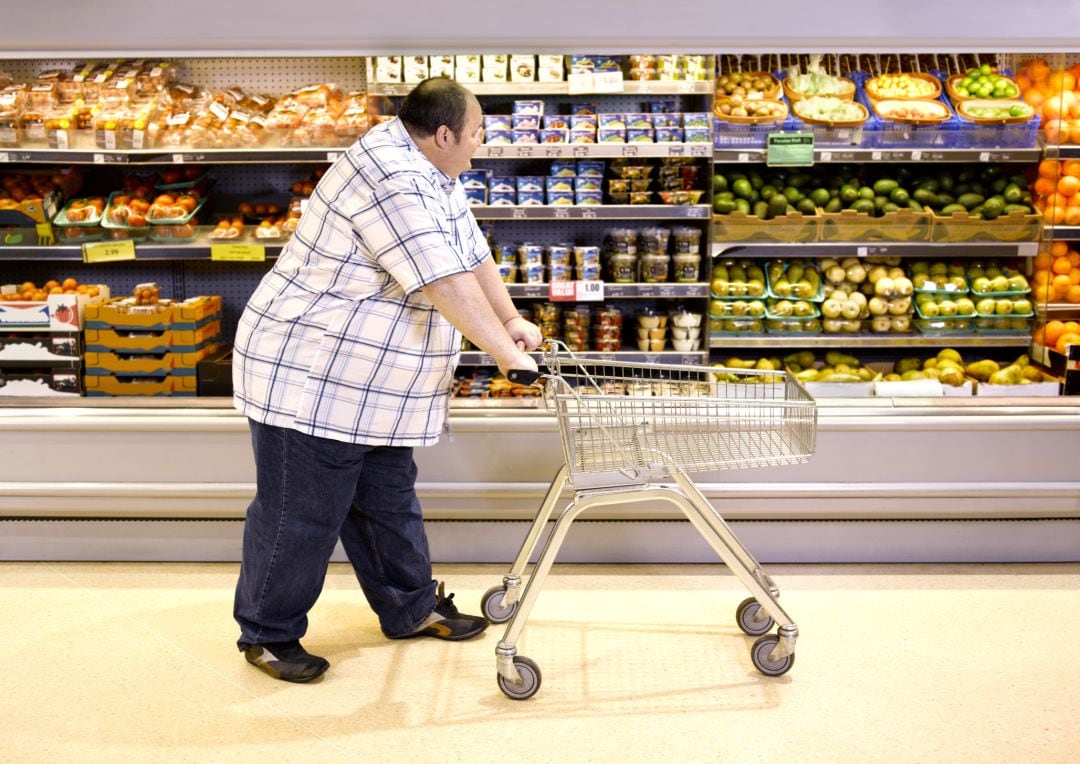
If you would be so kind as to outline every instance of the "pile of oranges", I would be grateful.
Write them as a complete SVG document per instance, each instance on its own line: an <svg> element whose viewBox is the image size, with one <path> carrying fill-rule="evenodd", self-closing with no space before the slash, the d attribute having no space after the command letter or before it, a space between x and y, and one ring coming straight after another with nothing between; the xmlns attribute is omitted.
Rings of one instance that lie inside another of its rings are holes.
<svg viewBox="0 0 1080 764"><path fill-rule="evenodd" d="M1068 243L1057 241L1038 253L1033 262L1033 298L1038 304L1061 302L1080 304L1080 253L1069 248Z"/></svg>
<svg viewBox="0 0 1080 764"><path fill-rule="evenodd" d="M1068 345L1080 345L1080 324L1076 321L1063 321L1054 319L1037 328L1033 334L1033 342L1051 348L1063 354L1067 353Z"/></svg>
<svg viewBox="0 0 1080 764"><path fill-rule="evenodd" d="M66 278L62 280L49 280L39 287L34 282L28 281L14 286L14 290L6 287L0 295L0 300L9 301L45 301L49 294L86 294L92 298L100 295L100 289L97 285L81 284L74 278Z"/></svg>
<svg viewBox="0 0 1080 764"><path fill-rule="evenodd" d="M1050 143L1080 144L1080 93L1076 90L1080 82L1080 63L1068 69L1052 69L1044 58L1036 58L1024 63L1017 74L1016 79L1023 99L1041 115L1046 138Z"/></svg>
<svg viewBox="0 0 1080 764"><path fill-rule="evenodd" d="M1074 159L1062 161L1054 159L1044 159L1039 164L1037 177L1033 185L1035 199L1034 206L1041 211L1047 224L1060 225L1080 225L1080 160Z"/></svg>

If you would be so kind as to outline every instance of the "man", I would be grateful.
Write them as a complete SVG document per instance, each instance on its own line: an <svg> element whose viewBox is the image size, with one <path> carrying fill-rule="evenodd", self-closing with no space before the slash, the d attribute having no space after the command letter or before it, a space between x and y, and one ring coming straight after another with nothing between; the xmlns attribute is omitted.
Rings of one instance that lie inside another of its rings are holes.
<svg viewBox="0 0 1080 764"><path fill-rule="evenodd" d="M332 165L319 182L294 235L251 298L238 324L234 356L235 404L249 419L257 473L257 491L247 513L234 614L242 630L238 645L248 661L278 679L303 683L324 674L329 663L305 651L298 641L307 630L307 614L321 592L329 559L339 537L383 632L390 638L428 636L456 641L477 635L488 625L482 617L460 614L441 583L433 582L427 540L416 495L412 447L434 445L443 426L462 334L493 357L501 370L537 368L528 352L542 342L538 327L518 316L457 182L482 139L482 111L474 95L450 79L430 79L417 86L404 101L398 117L371 130Z"/></svg>

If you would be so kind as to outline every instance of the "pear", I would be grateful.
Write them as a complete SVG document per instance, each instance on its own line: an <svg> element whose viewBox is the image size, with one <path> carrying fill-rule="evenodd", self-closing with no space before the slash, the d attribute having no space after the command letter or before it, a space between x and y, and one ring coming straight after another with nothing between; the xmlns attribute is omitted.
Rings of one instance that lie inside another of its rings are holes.
<svg viewBox="0 0 1080 764"><path fill-rule="evenodd" d="M952 348L944 348L937 354L937 358L940 360L948 359L957 363L962 363L962 358L959 352Z"/></svg>
<svg viewBox="0 0 1080 764"><path fill-rule="evenodd" d="M993 360L985 359L969 364L965 369L965 373L969 376L983 382L987 381L992 375L1000 370L1000 365Z"/></svg>

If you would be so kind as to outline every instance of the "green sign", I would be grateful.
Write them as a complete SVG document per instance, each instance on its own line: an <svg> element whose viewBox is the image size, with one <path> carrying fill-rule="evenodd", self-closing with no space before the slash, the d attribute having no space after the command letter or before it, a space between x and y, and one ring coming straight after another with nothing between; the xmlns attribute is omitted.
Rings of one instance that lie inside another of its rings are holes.
<svg viewBox="0 0 1080 764"><path fill-rule="evenodd" d="M812 133L769 133L767 139L766 165L771 166L811 166L814 162L814 138Z"/></svg>

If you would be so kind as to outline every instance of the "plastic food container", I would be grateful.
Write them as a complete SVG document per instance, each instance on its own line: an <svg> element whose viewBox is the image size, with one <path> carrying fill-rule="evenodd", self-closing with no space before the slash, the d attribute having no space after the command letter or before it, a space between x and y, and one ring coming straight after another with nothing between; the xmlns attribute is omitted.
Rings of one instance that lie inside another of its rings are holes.
<svg viewBox="0 0 1080 764"><path fill-rule="evenodd" d="M631 283L637 280L638 258L636 254L613 254L609 256L609 267L612 280L616 283Z"/></svg>
<svg viewBox="0 0 1080 764"><path fill-rule="evenodd" d="M688 283L698 282L699 278L701 256L698 254L686 254L681 253L673 255L674 271L674 279L677 282Z"/></svg>
<svg viewBox="0 0 1080 764"><path fill-rule="evenodd" d="M640 264L641 281L645 283L667 282L671 260L670 256L666 255L646 254L640 256L639 260Z"/></svg>
<svg viewBox="0 0 1080 764"><path fill-rule="evenodd" d="M674 242L674 252L677 254L700 254L700 244L702 233L701 229L684 226L674 227L672 231Z"/></svg>

